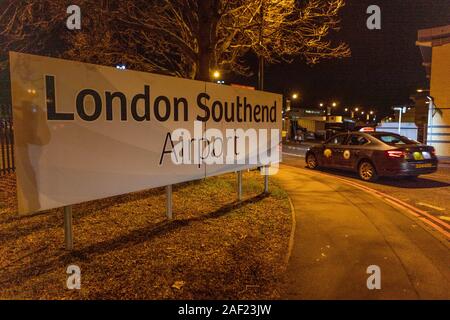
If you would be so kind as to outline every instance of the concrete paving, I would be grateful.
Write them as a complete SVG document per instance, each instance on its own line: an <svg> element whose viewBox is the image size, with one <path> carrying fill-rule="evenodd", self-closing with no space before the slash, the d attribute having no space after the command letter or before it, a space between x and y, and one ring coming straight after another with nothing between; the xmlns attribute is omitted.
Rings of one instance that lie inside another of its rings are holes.
<svg viewBox="0 0 450 320"><path fill-rule="evenodd" d="M330 177L319 175L312 171L282 164L280 171L275 178L283 185L291 197L296 213L296 225L294 245L285 279L284 298L289 299L450 299L450 248L447 239L433 233L418 219L408 215L397 208L361 190L345 184ZM371 264L381 267L381 289L368 290L366 283L368 278L367 269Z"/></svg>

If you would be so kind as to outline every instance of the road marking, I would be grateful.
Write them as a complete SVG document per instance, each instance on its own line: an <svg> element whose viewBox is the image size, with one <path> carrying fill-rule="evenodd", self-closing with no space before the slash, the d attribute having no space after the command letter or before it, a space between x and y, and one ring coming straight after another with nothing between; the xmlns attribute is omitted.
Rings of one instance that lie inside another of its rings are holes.
<svg viewBox="0 0 450 320"><path fill-rule="evenodd" d="M337 179L347 183L361 189L365 190L370 193L374 194L378 194L385 198L387 198L393 201L398 203L398 204L411 210L423 216L427 217L437 223L450 230L450 225L442 221L441 220L425 211L415 207L407 203L385 193L365 186L350 180L345 179L341 178L337 178ZM333 175L328 175L331 176Z"/></svg>
<svg viewBox="0 0 450 320"><path fill-rule="evenodd" d="M450 221L450 217L444 216L439 216L439 218L443 220Z"/></svg>
<svg viewBox="0 0 450 320"><path fill-rule="evenodd" d="M410 214L416 217L420 217L420 215L411 210L404 207L400 204L387 198L380 197L384 200L392 205L404 210L408 211Z"/></svg>
<svg viewBox="0 0 450 320"><path fill-rule="evenodd" d="M428 176L435 177L444 179L448 179L449 177L448 175L437 173L433 173Z"/></svg>
<svg viewBox="0 0 450 320"><path fill-rule="evenodd" d="M304 158L304 156L296 154L288 153L284 152L281 154L283 154L296 157Z"/></svg>
<svg viewBox="0 0 450 320"><path fill-rule="evenodd" d="M371 188L353 181L338 177L334 175L326 173L316 171L313 173L333 178L339 180L347 184L363 190L373 195L383 199L385 201L390 204L395 203L395 207L396 206L403 209L403 210L416 217L419 215L419 219L425 222L439 232L445 236L450 240L450 233L446 230L450 230L450 225L437 217L432 215L425 211L415 207L407 203L385 193Z"/></svg>
<svg viewBox="0 0 450 320"><path fill-rule="evenodd" d="M415 203L418 205L427 207L440 211L445 211L445 208L443 208L431 205L426 203L421 202L417 202L419 203Z"/></svg>
<svg viewBox="0 0 450 320"><path fill-rule="evenodd" d="M446 236L446 237L450 239L450 233L449 233L445 230L439 226L435 224L426 218L424 217L420 217L419 219L424 222L428 224L434 228L436 230L440 232Z"/></svg>

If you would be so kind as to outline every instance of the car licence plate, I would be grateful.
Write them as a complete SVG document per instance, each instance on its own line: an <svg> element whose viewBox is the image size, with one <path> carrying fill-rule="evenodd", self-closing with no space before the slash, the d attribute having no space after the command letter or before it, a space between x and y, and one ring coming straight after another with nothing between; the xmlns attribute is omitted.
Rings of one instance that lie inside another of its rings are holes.
<svg viewBox="0 0 450 320"><path fill-rule="evenodd" d="M431 163L426 163L424 164L416 164L416 168L426 168L433 167L433 164Z"/></svg>

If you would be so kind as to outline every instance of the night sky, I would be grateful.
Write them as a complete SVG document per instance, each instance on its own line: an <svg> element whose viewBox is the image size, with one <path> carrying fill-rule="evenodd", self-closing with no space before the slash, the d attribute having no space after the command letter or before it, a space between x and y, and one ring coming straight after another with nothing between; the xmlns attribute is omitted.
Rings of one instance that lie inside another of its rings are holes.
<svg viewBox="0 0 450 320"><path fill-rule="evenodd" d="M415 45L418 29L433 27L450 24L450 0L347 0L345 8L341 11L342 19L342 29L333 35L331 39L346 41L352 50L352 57L338 60L326 60L315 66L308 66L302 60L289 65L274 65L266 68L265 77L265 90L287 94L296 90L301 95L300 106L318 106L318 102L329 103L334 100L338 101L341 108L358 106L372 107L384 113L388 112L391 106L409 102L409 97L417 88L428 87L425 70L421 65L422 59L419 48ZM369 16L366 12L368 6L373 4L380 6L382 18L382 30L368 30L365 22ZM256 77L238 80L255 86Z"/></svg>

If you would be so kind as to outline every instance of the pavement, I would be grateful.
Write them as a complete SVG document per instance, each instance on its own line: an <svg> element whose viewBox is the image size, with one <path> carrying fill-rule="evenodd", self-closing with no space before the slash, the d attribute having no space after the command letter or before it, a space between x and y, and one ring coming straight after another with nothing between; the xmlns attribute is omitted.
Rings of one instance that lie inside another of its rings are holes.
<svg viewBox="0 0 450 320"><path fill-rule="evenodd" d="M281 183L291 197L295 211L296 224L293 248L291 254L285 280L283 297L287 299L450 299L450 248L448 239L417 217L400 208L397 204L384 201L368 192L345 183L330 175L294 166L292 160L281 166L280 171L275 178ZM372 265L379 266L381 271L381 289L368 290L366 283L368 278L367 268Z"/></svg>

